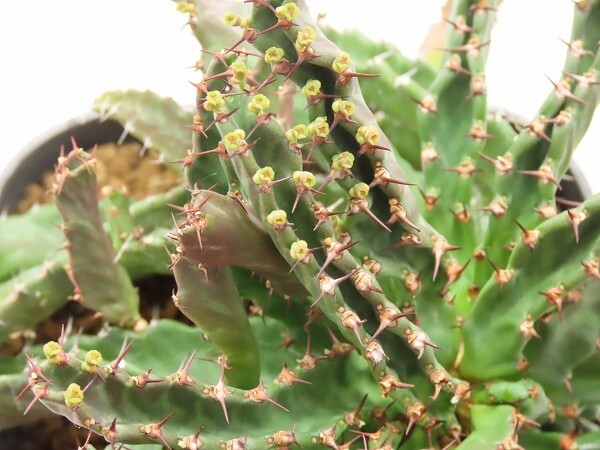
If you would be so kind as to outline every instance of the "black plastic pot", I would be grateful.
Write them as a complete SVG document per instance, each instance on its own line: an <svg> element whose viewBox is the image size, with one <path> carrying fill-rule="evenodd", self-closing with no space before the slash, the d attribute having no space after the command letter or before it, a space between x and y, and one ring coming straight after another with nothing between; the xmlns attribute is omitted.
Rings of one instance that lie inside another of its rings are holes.
<svg viewBox="0 0 600 450"><path fill-rule="evenodd" d="M31 184L40 182L44 172L53 168L60 154L61 146L68 152L71 148L71 136L75 139L78 145L83 148L89 149L96 145L117 141L123 132L122 126L117 122L110 120L100 122L95 114L89 113L55 127L37 137L22 149L9 164L0 171L0 211L12 212L20 199L24 196L26 187Z"/></svg>

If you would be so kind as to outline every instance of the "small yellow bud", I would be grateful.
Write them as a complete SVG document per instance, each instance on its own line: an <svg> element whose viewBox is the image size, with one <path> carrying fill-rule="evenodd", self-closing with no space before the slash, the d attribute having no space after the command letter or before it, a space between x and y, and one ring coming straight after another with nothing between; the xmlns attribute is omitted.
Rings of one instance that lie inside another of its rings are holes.
<svg viewBox="0 0 600 450"><path fill-rule="evenodd" d="M266 63L273 64L281 62L284 58L285 53L283 49L273 46L268 49L265 53L265 57L264 58Z"/></svg>
<svg viewBox="0 0 600 450"><path fill-rule="evenodd" d="M79 385L75 383L71 383L65 392L64 397L65 403L67 407L71 409L75 409L79 407L83 402L84 394Z"/></svg>
<svg viewBox="0 0 600 450"><path fill-rule="evenodd" d="M249 24L248 20L236 14L228 12L224 16L224 22L226 26L231 27L235 27L246 28Z"/></svg>
<svg viewBox="0 0 600 450"><path fill-rule="evenodd" d="M267 217L267 221L275 230L280 231L286 228L288 224L287 221L287 215L285 211L281 210L273 210Z"/></svg>
<svg viewBox="0 0 600 450"><path fill-rule="evenodd" d="M316 119L308 125L308 131L309 135L314 136L321 138L327 138L329 134L329 127L326 116L316 117Z"/></svg>
<svg viewBox="0 0 600 450"><path fill-rule="evenodd" d="M195 13L195 5L187 2L188 1L178 1L176 5L176 10L181 13L188 13L192 14Z"/></svg>
<svg viewBox="0 0 600 450"><path fill-rule="evenodd" d="M364 199L369 193L369 186L365 183L361 182L356 184L349 190L349 195L354 199Z"/></svg>
<svg viewBox="0 0 600 450"><path fill-rule="evenodd" d="M349 119L351 115L355 113L355 104L349 101L341 100L335 100L332 105L332 110L336 113L342 115L345 119Z"/></svg>
<svg viewBox="0 0 600 450"><path fill-rule="evenodd" d="M220 112L225 104L224 100L220 92L215 90L216 91L209 91L206 96L206 99L203 105L205 110L211 112Z"/></svg>
<svg viewBox="0 0 600 450"><path fill-rule="evenodd" d="M288 141L294 143L299 140L304 139L308 136L309 132L307 126L303 124L299 124L286 131L285 135Z"/></svg>
<svg viewBox="0 0 600 450"><path fill-rule="evenodd" d="M243 61L239 61L239 60L232 63L229 68L232 72L231 80L233 84L239 84L243 83L247 73L247 67Z"/></svg>
<svg viewBox="0 0 600 450"><path fill-rule="evenodd" d="M302 53L313 43L316 37L316 32L311 26L305 26L299 31L294 45L297 52Z"/></svg>
<svg viewBox="0 0 600 450"><path fill-rule="evenodd" d="M307 171L294 171L292 174L292 179L296 185L300 186L306 189L312 189L316 183L316 179L312 173Z"/></svg>
<svg viewBox="0 0 600 450"><path fill-rule="evenodd" d="M351 59L348 53L343 52L337 56L332 64L332 68L335 73L340 74L349 69L351 63Z"/></svg>
<svg viewBox="0 0 600 450"><path fill-rule="evenodd" d="M334 155L332 158L332 169L340 173L343 169L352 169L355 158L353 154L346 151L339 154Z"/></svg>
<svg viewBox="0 0 600 450"><path fill-rule="evenodd" d="M379 141L380 137L379 130L373 124L368 126L362 126L357 130L356 137L357 142L361 145L366 143L370 145L377 145Z"/></svg>
<svg viewBox="0 0 600 450"><path fill-rule="evenodd" d="M102 361L102 357L100 352L96 350L91 350L86 353L85 359L81 366L81 370L90 373L94 373Z"/></svg>
<svg viewBox="0 0 600 450"><path fill-rule="evenodd" d="M270 100L265 95L261 94L257 94L252 97L252 99L248 105L248 111L255 113L259 115L263 113L267 109L270 107Z"/></svg>
<svg viewBox="0 0 600 450"><path fill-rule="evenodd" d="M308 246L307 242L303 240L295 241L291 246L290 251L290 255L293 259L297 260L301 260L308 256Z"/></svg>
<svg viewBox="0 0 600 450"><path fill-rule="evenodd" d="M300 10L294 2L290 2L286 4L276 8L275 11L277 18L279 19L291 21L295 20L300 14Z"/></svg>
<svg viewBox="0 0 600 450"><path fill-rule="evenodd" d="M61 355L63 351L62 347L58 343L54 341L50 341L43 346L43 352L46 357L48 361L54 364L58 364L61 360Z"/></svg>
<svg viewBox="0 0 600 450"><path fill-rule="evenodd" d="M242 129L237 129L232 132L226 134L223 140L225 147L230 151L234 151L238 150L241 146L245 144L244 137L245 139L245 133Z"/></svg>
<svg viewBox="0 0 600 450"><path fill-rule="evenodd" d="M321 82L318 80L309 80L302 89L301 91L304 96L308 98L310 98L316 96L320 93L321 86Z"/></svg>
<svg viewBox="0 0 600 450"><path fill-rule="evenodd" d="M263 185L261 184L272 182L275 176L274 170L269 166L260 169L256 171L252 178L254 183L258 185Z"/></svg>

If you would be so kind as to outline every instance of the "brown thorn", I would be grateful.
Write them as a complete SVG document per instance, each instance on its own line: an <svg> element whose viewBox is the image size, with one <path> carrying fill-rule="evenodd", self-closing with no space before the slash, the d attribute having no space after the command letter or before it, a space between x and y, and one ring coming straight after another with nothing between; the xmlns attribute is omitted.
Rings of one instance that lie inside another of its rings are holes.
<svg viewBox="0 0 600 450"><path fill-rule="evenodd" d="M112 362L109 366L109 372L113 375L115 375L119 365L135 341L135 339L133 339L120 353L116 360Z"/></svg>
<svg viewBox="0 0 600 450"><path fill-rule="evenodd" d="M30 403L28 405L23 414L25 416L34 405L37 401L48 396L49 385L47 384L37 389L34 393L34 397Z"/></svg>

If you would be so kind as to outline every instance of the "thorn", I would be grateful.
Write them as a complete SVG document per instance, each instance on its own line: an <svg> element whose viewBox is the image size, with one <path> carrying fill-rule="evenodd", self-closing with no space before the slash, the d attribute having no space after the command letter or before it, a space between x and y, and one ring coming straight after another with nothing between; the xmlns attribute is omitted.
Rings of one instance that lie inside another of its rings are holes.
<svg viewBox="0 0 600 450"><path fill-rule="evenodd" d="M376 339L386 328L391 327L395 327L397 324L397 320L401 318L406 317L408 314L401 312L391 308L385 308L380 311L378 316L380 324L379 326L369 341L369 343Z"/></svg>
<svg viewBox="0 0 600 450"><path fill-rule="evenodd" d="M101 431L106 441L110 444L112 449L114 450L115 443L117 439L118 434L116 428L116 426L117 418L114 418L110 426L108 427L102 427Z"/></svg>
<svg viewBox="0 0 600 450"><path fill-rule="evenodd" d="M574 232L576 244L579 242L579 230L580 224L589 216L586 210L567 209L567 219L569 223L571 223Z"/></svg>
<svg viewBox="0 0 600 450"><path fill-rule="evenodd" d="M408 435L414 424L422 420L425 416L427 409L422 403L417 401L407 406L406 411L406 415L409 420L406 431L405 430L405 435Z"/></svg>
<svg viewBox="0 0 600 450"><path fill-rule="evenodd" d="M481 48L487 46L491 41L487 41L482 43L477 36L474 36L465 44L457 47L441 48L438 50L445 51L455 52L462 53L467 53L473 57L478 57L480 53Z"/></svg>
<svg viewBox="0 0 600 450"><path fill-rule="evenodd" d="M443 370L437 369L429 374L429 379L434 386L435 390L433 395L429 397L433 401L435 401L439 395L441 391L444 386L452 387L452 382L448 374Z"/></svg>
<svg viewBox="0 0 600 450"><path fill-rule="evenodd" d="M331 212L326 208L319 202L315 202L313 206L313 210L316 220L317 218L317 223L313 229L315 232L329 217L338 215L345 214L345 212ZM324 187L321 186L320 190Z"/></svg>
<svg viewBox="0 0 600 450"><path fill-rule="evenodd" d="M544 296L549 304L556 306L559 318L559 322L562 322L562 307L564 292L564 285L560 285L551 288L544 292L538 292L539 294Z"/></svg>
<svg viewBox="0 0 600 450"><path fill-rule="evenodd" d="M470 159L466 159L461 162L458 166L442 168L442 170L447 171L454 172L458 174L462 179L469 179L473 174L483 172L483 170L476 168Z"/></svg>
<svg viewBox="0 0 600 450"><path fill-rule="evenodd" d="M456 21L453 21L448 18L444 18L444 21L450 24L458 33L462 35L473 32L474 28L467 25L465 18L461 15L459 15L456 19Z"/></svg>
<svg viewBox="0 0 600 450"><path fill-rule="evenodd" d="M581 261L580 262L584 268L585 273L587 277L600 279L600 272L599 268L600 264L599 263L596 259L593 259L587 262Z"/></svg>
<svg viewBox="0 0 600 450"><path fill-rule="evenodd" d="M76 441L77 442L78 450L87 450L92 434L92 429L89 429L89 431L86 440L83 445L80 442L78 437Z"/></svg>
<svg viewBox="0 0 600 450"><path fill-rule="evenodd" d="M438 346L432 342L430 340L426 333L417 329L411 331L410 329L406 329L404 333L407 337L407 339L409 346L418 352L418 359L421 359L424 353L426 345L435 349L442 349L442 347Z"/></svg>
<svg viewBox="0 0 600 450"><path fill-rule="evenodd" d="M289 410L272 399L267 395L267 391L262 380L259 380L259 385L255 388L245 393L243 397L251 400L256 403L267 402L289 413Z"/></svg>
<svg viewBox="0 0 600 450"><path fill-rule="evenodd" d="M363 323L367 322L366 319L361 320L357 314L353 311L348 309L342 312L340 320L343 326L353 331L360 345L362 342L362 338L361 338L359 330Z"/></svg>
<svg viewBox="0 0 600 450"><path fill-rule="evenodd" d="M340 260L342 258L343 252L350 249L360 242L358 241L344 245L340 243L335 241L332 237L326 237L323 242L326 249L327 256L318 273L317 274L317 279L323 274L324 270L328 267L331 262Z"/></svg>
<svg viewBox="0 0 600 450"><path fill-rule="evenodd" d="M434 244L432 249L435 259L434 271L433 276L433 281L435 281L441 262L442 258L447 252L461 249L461 247L450 245L444 238L440 237L436 237L434 240Z"/></svg>
<svg viewBox="0 0 600 450"><path fill-rule="evenodd" d="M411 222L405 209L399 202L397 198L390 198L389 201L391 217L387 222L387 224L392 224L398 222L403 223L418 232L421 230L412 222Z"/></svg>
<svg viewBox="0 0 600 450"><path fill-rule="evenodd" d="M146 387L148 384L161 382L164 381L162 378L154 379L150 379L150 375L152 368L149 368L147 371L139 375L132 377L134 383L137 387L142 388Z"/></svg>
<svg viewBox="0 0 600 450"><path fill-rule="evenodd" d="M42 386L37 386L33 389L34 393L34 397L28 405L23 414L24 415L26 415L38 400L42 399L47 397L49 392L49 384L46 384Z"/></svg>
<svg viewBox="0 0 600 450"><path fill-rule="evenodd" d="M487 258L489 263L491 264L495 272L495 280L501 287L510 282L514 274L514 269L500 269L491 259Z"/></svg>
<svg viewBox="0 0 600 450"><path fill-rule="evenodd" d="M274 444L280 447L289 448L292 444L296 444L299 448L301 445L297 442L295 424L291 431L283 430L277 432L271 437L267 438L267 442L270 446Z"/></svg>
<svg viewBox="0 0 600 450"><path fill-rule="evenodd" d="M225 378L225 369L228 368L228 363L226 358L221 357L218 361L220 368L220 375L218 383L204 389L203 392L205 395L209 395L215 400L219 402L222 408L223 413L228 424L229 420L225 398L232 393L226 388L224 380Z"/></svg>
<svg viewBox="0 0 600 450"><path fill-rule="evenodd" d="M189 369L195 357L196 353L196 349L195 348L184 364L182 369L170 377L172 379L177 383L182 386L193 386L195 383L191 376L189 376Z"/></svg>
<svg viewBox="0 0 600 450"><path fill-rule="evenodd" d="M124 349L122 347L122 349L119 355L116 360L111 363L108 368L111 375L116 375L116 373L119 367L125 356L135 341L135 339L133 339L130 343L126 345ZM125 344L126 340L122 343Z"/></svg>
<svg viewBox="0 0 600 450"><path fill-rule="evenodd" d="M463 267L458 262L454 261L447 266L445 270L445 273L448 279L448 280L444 287L440 293L441 296L444 296L448 291L450 286L456 282L467 268L471 261L471 258L469 258Z"/></svg>
<svg viewBox="0 0 600 450"><path fill-rule="evenodd" d="M297 360L298 364L302 369L311 370L316 367L318 361L323 359L327 359L327 356L323 355L316 357L312 355L312 351L310 335L308 333L307 346L305 354L302 358Z"/></svg>
<svg viewBox="0 0 600 450"><path fill-rule="evenodd" d="M559 181L555 178L551 168L547 165L543 165L537 170L519 170L518 173L530 176L533 176L539 179L541 183L545 185L551 182L556 186L557 186L558 190L562 190L562 188Z"/></svg>
<svg viewBox="0 0 600 450"><path fill-rule="evenodd" d="M302 379L298 378L294 372L288 368L287 362L285 363L281 372L278 374L276 382L279 382L284 384L290 386L296 383L300 383L310 385L312 385L312 383Z"/></svg>
<svg viewBox="0 0 600 450"><path fill-rule="evenodd" d="M386 231L391 232L390 228L387 227L369 208L367 200L364 198L351 198L349 201L349 210L348 215L354 215L363 212L365 213L380 226L386 230Z"/></svg>
<svg viewBox="0 0 600 450"><path fill-rule="evenodd" d="M547 74L546 76L547 78L552 84L556 93L556 97L560 99L566 99L574 101L580 104L589 106L589 103L575 96L571 91L571 87L569 81L565 79L561 80L559 83L554 82Z"/></svg>
<svg viewBox="0 0 600 450"><path fill-rule="evenodd" d="M168 416L163 419L158 423L151 424L140 427L140 432L147 434L150 439L156 440L162 443L166 447L170 450L173 450L169 445L164 438L161 427L175 414L175 410L168 415Z"/></svg>
<svg viewBox="0 0 600 450"><path fill-rule="evenodd" d="M361 269L355 269L347 274L337 279L333 279L326 275L322 274L318 277L318 281L321 292L315 301L311 304L310 309L312 309L321 299L325 294L332 296L335 296L335 290L338 285L354 275L354 274Z"/></svg>
<svg viewBox="0 0 600 450"><path fill-rule="evenodd" d="M325 349L324 353L327 358L333 358L337 356L345 356L351 353L351 352L357 348L353 345L346 342L341 342L335 335L327 325L326 327L329 335L332 341L331 349Z"/></svg>

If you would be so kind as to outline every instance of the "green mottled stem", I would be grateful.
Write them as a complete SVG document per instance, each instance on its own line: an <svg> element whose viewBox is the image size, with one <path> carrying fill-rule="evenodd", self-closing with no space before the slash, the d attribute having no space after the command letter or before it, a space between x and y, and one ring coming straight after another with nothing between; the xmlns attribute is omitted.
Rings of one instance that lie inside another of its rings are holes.
<svg viewBox="0 0 600 450"><path fill-rule="evenodd" d="M520 241L513 252L506 268L514 271L514 275L508 283L502 286L492 277L483 288L472 311L471 315L462 328L464 337L465 351L460 370L463 375L469 377L487 378L515 373L518 354L525 345L525 341L519 332L519 326L529 313L535 319L548 309L546 298L538 293L563 284L565 292L580 285L584 281L586 276L580 261L587 261L594 257L600 248L600 238L596 231L600 223L600 196L594 196L579 208L588 212L590 216L579 225L580 243L575 242L572 226L567 219L567 211L539 225L540 238L536 247L531 251Z"/></svg>
<svg viewBox="0 0 600 450"><path fill-rule="evenodd" d="M72 285L63 267L67 260L66 254L62 253L62 258L52 262L47 263L40 267L36 267L25 270L12 280L8 280L0 284L0 343L4 342L12 332L34 328L37 323L46 318L68 301L68 297L72 290Z"/></svg>

